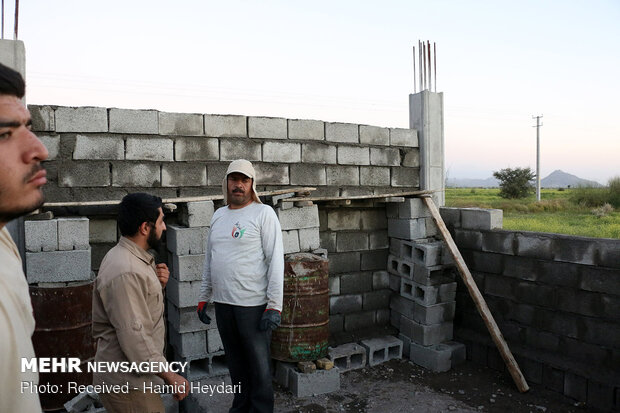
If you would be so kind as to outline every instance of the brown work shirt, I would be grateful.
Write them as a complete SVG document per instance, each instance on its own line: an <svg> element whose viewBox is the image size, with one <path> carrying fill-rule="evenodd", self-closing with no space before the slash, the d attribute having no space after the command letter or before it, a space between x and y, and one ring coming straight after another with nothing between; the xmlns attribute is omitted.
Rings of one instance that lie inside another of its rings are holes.
<svg viewBox="0 0 620 413"><path fill-rule="evenodd" d="M122 237L117 245L108 252L102 261L98 275L94 283L93 298L93 336L97 343L95 362L166 362L164 355L165 335L163 291L156 274L153 256L129 239ZM93 384L128 384L141 390L144 383L163 384L163 380L152 373L139 374L130 372L94 372L93 377Z"/></svg>

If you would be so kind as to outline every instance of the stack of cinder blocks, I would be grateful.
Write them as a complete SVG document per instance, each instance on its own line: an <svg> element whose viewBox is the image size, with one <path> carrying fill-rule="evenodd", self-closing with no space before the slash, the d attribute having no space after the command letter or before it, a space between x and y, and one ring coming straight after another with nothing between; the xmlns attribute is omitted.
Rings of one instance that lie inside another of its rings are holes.
<svg viewBox="0 0 620 413"><path fill-rule="evenodd" d="M70 282L80 282L92 280L91 265L91 250L89 244L89 222L87 218L60 218L44 220L30 220L24 222L26 258L26 274L28 283L43 286L62 286Z"/></svg>
<svg viewBox="0 0 620 413"><path fill-rule="evenodd" d="M169 343L173 347L175 360L189 362L189 369L185 372L189 380L197 380L207 377L227 374L222 343L216 325L213 307L210 307L212 323L208 325L201 322L196 313L204 264L206 243L211 218L214 212L213 201L200 201L198 202L189 202L181 207L179 214L179 225L167 225L167 244L170 275L167 287L167 299Z"/></svg>
<svg viewBox="0 0 620 413"><path fill-rule="evenodd" d="M456 286L454 269L443 242L436 240L437 228L432 220L430 212L420 198L411 198L402 203L388 205L388 234L390 238L390 255L388 259L388 271L390 275L390 288L396 293L392 296L390 304L391 314L391 324L400 330L399 337L404 341L404 353L415 363L433 371L447 371L455 364L465 359L465 347L459 343L452 342L455 307Z"/></svg>
<svg viewBox="0 0 620 413"><path fill-rule="evenodd" d="M320 245L319 236L319 222L318 209L317 205L295 206L293 202L287 202L285 199L279 202L275 210L281 225L283 241L284 254L312 251L321 255L325 255L326 251L319 250Z"/></svg>

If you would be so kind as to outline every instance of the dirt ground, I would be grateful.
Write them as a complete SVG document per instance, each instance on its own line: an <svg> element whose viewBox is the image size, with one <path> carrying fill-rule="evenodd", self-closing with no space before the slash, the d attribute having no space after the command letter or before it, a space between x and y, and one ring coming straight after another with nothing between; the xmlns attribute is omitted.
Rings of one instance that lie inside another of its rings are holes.
<svg viewBox="0 0 620 413"><path fill-rule="evenodd" d="M449 412L516 412L549 413L553 412L570 413L587 412L586 408L563 396L545 389L541 386L530 384L531 390L524 394L519 393L508 374L499 372L467 362L446 373L432 373L404 359L391 361L378 366L351 371L341 375L341 390L334 393L303 398L297 398L285 389L275 384L275 412L332 413ZM187 404L186 411L193 412L227 412L233 395L215 395L194 399L191 404Z"/></svg>

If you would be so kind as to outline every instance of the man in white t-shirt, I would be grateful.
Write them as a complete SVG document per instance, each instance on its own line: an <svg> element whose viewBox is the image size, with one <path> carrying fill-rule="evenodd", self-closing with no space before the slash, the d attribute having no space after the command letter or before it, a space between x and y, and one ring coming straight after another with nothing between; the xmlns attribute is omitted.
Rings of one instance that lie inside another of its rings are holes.
<svg viewBox="0 0 620 413"><path fill-rule="evenodd" d="M256 192L256 175L252 164L246 160L234 160L229 166L223 181L222 188L226 206L217 210L212 219L205 257L205 263L197 314L204 323L211 322L206 313L206 302L214 302L217 325L225 351L228 366L233 384L240 384L241 391L235 394L230 412L272 412L274 400L270 367L270 332L280 324L280 313L282 309L284 261L281 228L273 208L262 204Z"/></svg>
<svg viewBox="0 0 620 413"><path fill-rule="evenodd" d="M37 391L38 373L21 370L21 358L32 359L35 355L31 339L35 325L27 282L22 267L22 262L16 246L5 227L8 222L40 207L44 200L41 188L46 182L46 173L41 164L48 156L48 151L38 138L31 132L31 118L28 110L21 100L25 92L25 85L22 76L12 69L0 64L0 373L0 412L42 412ZM26 388L22 392L23 387L22 383L26 383Z"/></svg>

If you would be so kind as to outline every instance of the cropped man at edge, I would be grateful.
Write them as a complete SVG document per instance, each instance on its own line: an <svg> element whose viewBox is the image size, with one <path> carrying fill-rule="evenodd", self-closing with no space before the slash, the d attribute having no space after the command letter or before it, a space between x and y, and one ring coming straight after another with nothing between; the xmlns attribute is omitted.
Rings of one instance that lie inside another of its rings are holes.
<svg viewBox="0 0 620 413"><path fill-rule="evenodd" d="M164 356L165 336L163 290L168 280L169 272L165 264L155 265L154 258L147 249L156 249L166 228L163 218L161 198L143 193L134 193L125 196L119 206L118 225L122 237L116 246L107 253L102 262L93 289L93 336L97 342L95 362L148 362L167 363ZM165 412L162 400L159 394L150 390L162 384L174 385L175 399L181 400L189 393L189 385L186 379L171 371L138 374L131 372L94 372L93 385L129 385L129 392L100 392L101 401L109 413L142 412Z"/></svg>
<svg viewBox="0 0 620 413"><path fill-rule="evenodd" d="M280 314L282 307L284 262L281 229L277 216L272 208L261 203L256 192L256 175L252 164L246 160L234 160L229 166L222 184L222 189L226 206L217 210L213 216L209 233L198 310L199 317L205 323L211 322L206 313L206 303L214 301L217 325L224 348L232 383L240 385L241 391L235 394L230 412L273 412L274 400L270 367L270 332L280 324Z"/></svg>
<svg viewBox="0 0 620 413"><path fill-rule="evenodd" d="M22 262L16 246L5 227L8 222L40 207L44 200L41 188L46 182L46 172L40 164L48 157L48 151L41 142L30 130L31 120L30 113L21 100L25 93L25 84L21 75L12 69L0 64L0 373L0 412L42 412L37 391L21 391L21 382L31 383L34 388L38 383L38 374L30 371L21 371L20 358L33 359L35 355L31 339L35 326L28 286L22 267Z"/></svg>

